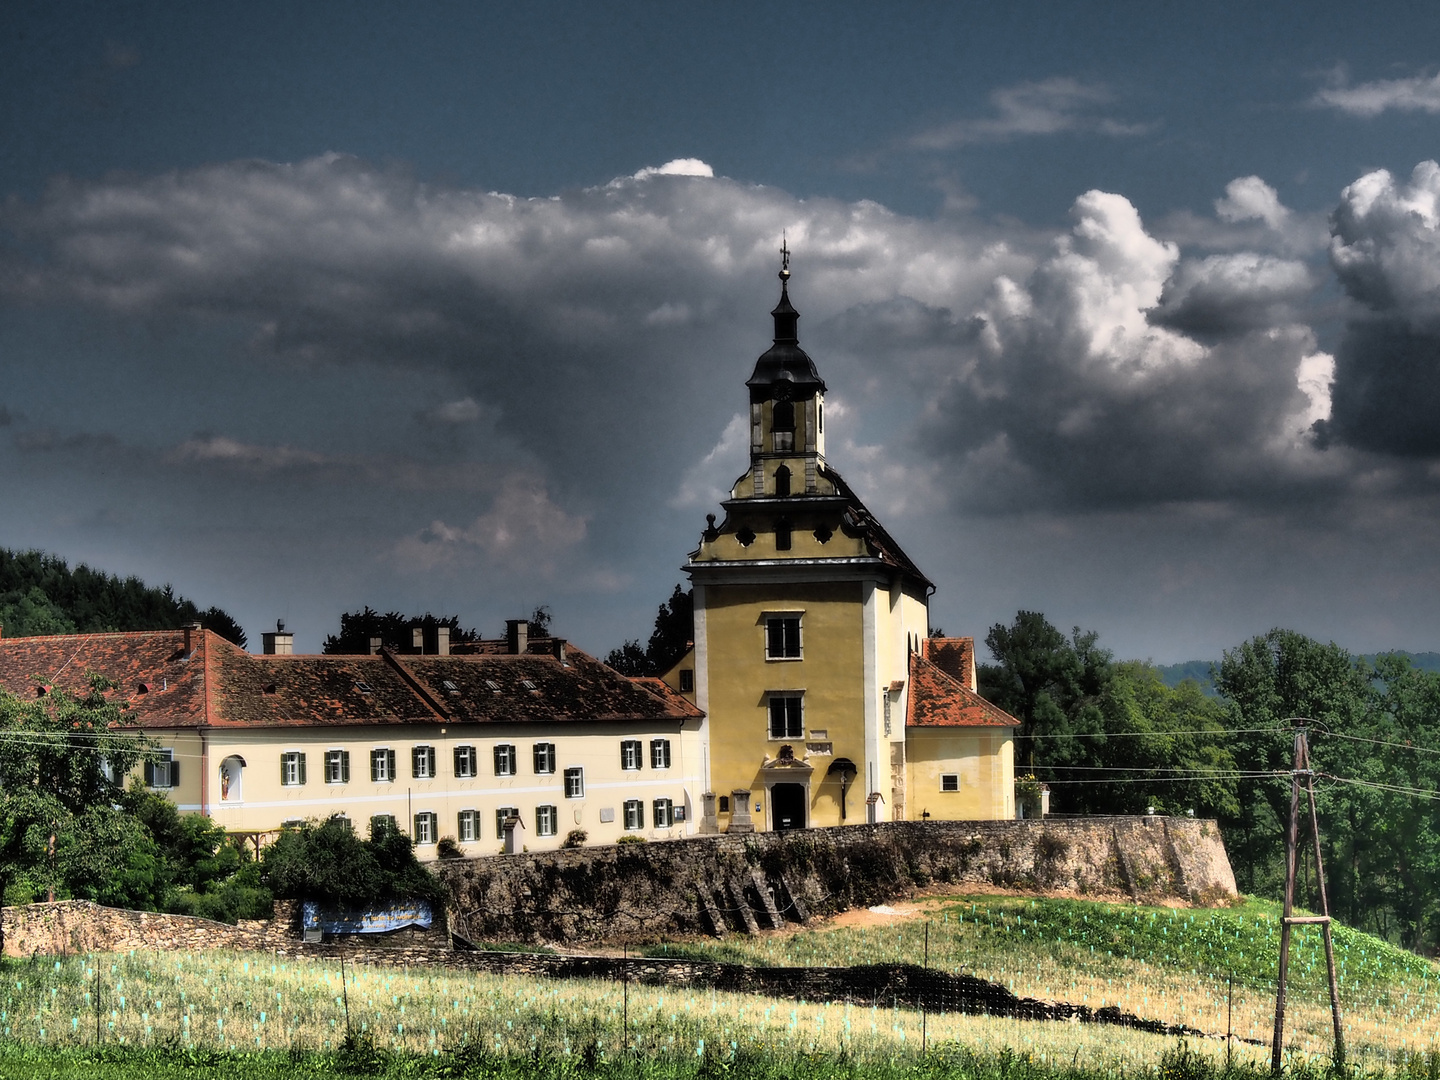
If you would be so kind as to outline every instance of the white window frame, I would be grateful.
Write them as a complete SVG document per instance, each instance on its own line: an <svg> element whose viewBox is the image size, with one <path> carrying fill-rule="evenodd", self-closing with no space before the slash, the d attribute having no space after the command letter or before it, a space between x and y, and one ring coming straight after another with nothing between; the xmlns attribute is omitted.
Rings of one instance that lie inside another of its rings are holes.
<svg viewBox="0 0 1440 1080"><path fill-rule="evenodd" d="M303 786L306 782L306 755L304 751L294 750L288 750L281 753L282 781L282 787L294 787Z"/></svg>
<svg viewBox="0 0 1440 1080"><path fill-rule="evenodd" d="M496 776L507 777L512 777L518 774L516 748L514 744L504 743L497 743L493 748L493 761Z"/></svg>
<svg viewBox="0 0 1440 1080"><path fill-rule="evenodd" d="M412 779L421 780L431 780L437 778L437 757L434 745L424 744L412 746L411 750L412 772Z"/></svg>
<svg viewBox="0 0 1440 1080"><path fill-rule="evenodd" d="M457 812L457 840L462 843L478 841L480 837L480 816L478 811L473 809L468 809Z"/></svg>
<svg viewBox="0 0 1440 1080"><path fill-rule="evenodd" d="M769 741L790 741L804 739L804 696L802 691L773 691L767 693L767 733ZM776 715L774 704L781 701L788 702L792 701L796 703L793 717L789 713L789 708L785 710L783 730L777 734L775 721ZM795 720L797 725L793 732L790 726L791 720Z"/></svg>
<svg viewBox="0 0 1440 1080"><path fill-rule="evenodd" d="M570 799L583 798L585 793L584 768L579 766L572 766L564 769L564 782L565 798Z"/></svg>
<svg viewBox="0 0 1440 1080"><path fill-rule="evenodd" d="M438 843L438 817L433 811L420 811L414 814L413 825L413 842L418 845L433 845Z"/></svg>
<svg viewBox="0 0 1440 1080"><path fill-rule="evenodd" d="M384 820L388 822L390 828L398 830L398 825L393 814L380 813L370 816L369 826L373 837L376 822L379 820Z"/></svg>
<svg viewBox="0 0 1440 1080"><path fill-rule="evenodd" d="M669 769L671 765L671 741L667 738L655 738L650 741L650 750L651 768L658 770Z"/></svg>
<svg viewBox="0 0 1440 1080"><path fill-rule="evenodd" d="M765 641L765 657L767 661L789 662L803 660L804 645L803 612L766 612L764 619ZM780 647L778 651L772 650L772 624L779 625ZM794 622L794 638L793 643L788 640L784 624Z"/></svg>
<svg viewBox="0 0 1440 1080"><path fill-rule="evenodd" d="M152 763L150 772L152 780L149 786L154 790L169 790L176 786L173 782L174 751L170 747L155 751L156 757Z"/></svg>
<svg viewBox="0 0 1440 1080"><path fill-rule="evenodd" d="M620 747L622 771L640 771L643 767L643 760L644 748L640 739L626 739L621 741Z"/></svg>
<svg viewBox="0 0 1440 1080"><path fill-rule="evenodd" d="M556 745L552 742L537 742L532 745L532 764L536 775L553 775L556 771Z"/></svg>
<svg viewBox="0 0 1440 1080"><path fill-rule="evenodd" d="M666 798L658 798L653 801L652 807L653 827L657 829L668 828L674 826L674 809L673 800Z"/></svg>
<svg viewBox="0 0 1440 1080"><path fill-rule="evenodd" d="M388 747L372 748L370 755L372 783L396 783L396 756L394 750Z"/></svg>
<svg viewBox="0 0 1440 1080"><path fill-rule="evenodd" d="M644 830L644 804L642 799L628 799L623 804L623 828L627 831Z"/></svg>
<svg viewBox="0 0 1440 1080"><path fill-rule="evenodd" d="M959 773L942 773L940 776L940 791L948 793L957 792L960 790Z"/></svg>
<svg viewBox="0 0 1440 1080"><path fill-rule="evenodd" d="M348 783L350 774L349 761L349 751L342 748L331 748L325 752L325 779L327 784L341 784Z"/></svg>
<svg viewBox="0 0 1440 1080"><path fill-rule="evenodd" d="M454 747L453 754L453 762L456 779L472 779L478 777L478 755L475 745L465 744Z"/></svg>
<svg viewBox="0 0 1440 1080"><path fill-rule="evenodd" d="M546 837L558 835L558 808L552 804L543 804L536 807L536 835L540 837Z"/></svg>

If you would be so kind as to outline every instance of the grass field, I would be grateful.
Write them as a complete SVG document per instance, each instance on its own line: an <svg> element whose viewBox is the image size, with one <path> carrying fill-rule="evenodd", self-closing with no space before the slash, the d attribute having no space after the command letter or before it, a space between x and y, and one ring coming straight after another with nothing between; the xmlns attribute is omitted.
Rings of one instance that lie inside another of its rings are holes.
<svg viewBox="0 0 1440 1080"><path fill-rule="evenodd" d="M267 955L198 954L109 955L7 962L0 971L0 1035L11 1044L79 1050L96 1046L96 1001L99 983L99 1045L113 1048L166 1046L259 1051L302 1049L333 1051L345 1041L347 995L351 1028L384 1049L433 1056L467 1045L500 1058L544 1056L560 1062L587 1055L613 1059L629 1049L651 1057L733 1056L744 1051L785 1057L817 1054L876 1064L912 1057L926 1047L962 1046L986 1057L1016 1052L1046 1066L1067 1063L1100 1071L1143 1070L1174 1045L1174 1039L1100 1026L950 1015L923 1017L913 1009L796 1002L750 995L665 989L589 981L545 981L421 969L349 968L343 992L337 964L306 959L281 962ZM1196 1047L1209 1060L1225 1055L1222 1042ZM1241 1059L1259 1061L1267 1055L1253 1048L1236 1048Z"/></svg>
<svg viewBox="0 0 1440 1080"><path fill-rule="evenodd" d="M462 1059L490 1075L549 1061L557 1077L580 1061L628 1077L634 1060L669 1062L667 1078L709 1061L703 1080L729 1075L789 1075L778 1062L820 1061L921 1075L938 1061L971 1062L956 1074L1016 1080L1056 1076L1153 1075L1177 1040L1109 1026L931 1014L890 1005L816 1004L748 995L582 981L544 981L419 968L347 966L344 984L336 961L211 952L124 954L5 961L0 967L0 1077L160 1075L184 1060L234 1064L242 1053L249 1076L335 1067L349 1029L374 1051L374 1070L421 1069L426 1075ZM1021 995L1120 1007L1141 1016L1224 1034L1226 1028L1226 977L1235 972L1233 1029L1240 1036L1269 1042L1277 912L1262 902L1219 910L1184 910L987 896L943 899L923 915L881 927L831 924L792 933L658 946L652 952L771 964L842 965L923 961L927 921L931 966L998 979ZM1337 931L1352 1057L1362 1069L1421 1080L1440 1080L1440 1055L1435 1054L1440 981L1434 964L1343 928ZM1299 938L1287 1046L1301 1071L1329 1058L1330 1032L1317 932ZM1187 1074L1172 1061L1162 1080L1201 1080L1218 1075L1228 1055L1224 1040L1194 1039L1185 1056ZM1268 1065L1266 1046L1233 1045L1235 1072ZM79 1065L98 1049L111 1056L93 1069ZM275 1064L293 1054L293 1069Z"/></svg>
<svg viewBox="0 0 1440 1080"><path fill-rule="evenodd" d="M653 947L646 952L769 965L845 965L892 962L921 963L925 959L927 923L929 965L999 981L1021 996L1119 1008L1138 1015L1224 1035L1228 1022L1239 1037L1268 1041L1272 1032L1280 906L1261 900L1219 909L1169 909L1062 899L983 896L940 900L923 915L879 927L832 925L792 933ZM1382 1058L1398 1050L1429 1051L1440 1035L1440 966L1370 936L1337 924L1334 934L1347 1037L1354 1048ZM1286 1042L1312 1054L1328 1053L1332 1029L1319 928L1301 927L1294 933Z"/></svg>

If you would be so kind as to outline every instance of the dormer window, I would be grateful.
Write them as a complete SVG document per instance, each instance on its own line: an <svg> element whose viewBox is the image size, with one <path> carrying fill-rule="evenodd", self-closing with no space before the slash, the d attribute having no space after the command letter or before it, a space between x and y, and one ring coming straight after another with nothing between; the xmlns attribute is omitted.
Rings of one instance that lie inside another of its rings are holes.
<svg viewBox="0 0 1440 1080"><path fill-rule="evenodd" d="M776 470L774 475L775 487L775 495L779 497L788 497L791 493L791 472L787 466L781 465Z"/></svg>
<svg viewBox="0 0 1440 1080"><path fill-rule="evenodd" d="M149 693L150 688L149 684L145 682L141 682L137 684L136 691L137 694L142 695Z"/></svg>
<svg viewBox="0 0 1440 1080"><path fill-rule="evenodd" d="M772 425L773 449L778 452L792 451L794 447L795 419L794 402L786 400L775 402L772 408Z"/></svg>

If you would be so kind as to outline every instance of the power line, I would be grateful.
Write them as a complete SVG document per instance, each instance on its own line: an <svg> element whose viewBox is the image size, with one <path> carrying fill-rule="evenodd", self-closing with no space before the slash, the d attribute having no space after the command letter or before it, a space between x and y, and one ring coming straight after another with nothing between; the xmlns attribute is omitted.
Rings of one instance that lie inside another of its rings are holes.
<svg viewBox="0 0 1440 1080"><path fill-rule="evenodd" d="M1415 745L1411 743L1404 743L1343 734L1331 731L1324 731L1324 735L1345 740L1370 744L1431 754L1440 754L1440 749Z"/></svg>
<svg viewBox="0 0 1440 1080"><path fill-rule="evenodd" d="M1337 776L1318 771L1315 775L1343 784L1385 791L1423 799L1430 801L1440 801L1440 792L1433 790L1386 784L1374 781L1367 781Z"/></svg>
<svg viewBox="0 0 1440 1080"><path fill-rule="evenodd" d="M1237 734L1260 733L1285 733L1288 729L1276 727L1263 727L1259 728L1200 730L1193 729L1109 732L1016 734L1013 739L1108 738L1154 736L1177 736L1226 737Z"/></svg>

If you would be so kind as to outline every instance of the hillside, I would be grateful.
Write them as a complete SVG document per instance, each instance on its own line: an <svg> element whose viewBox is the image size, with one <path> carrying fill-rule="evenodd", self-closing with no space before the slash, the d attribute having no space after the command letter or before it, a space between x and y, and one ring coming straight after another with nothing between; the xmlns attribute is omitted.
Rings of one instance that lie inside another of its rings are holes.
<svg viewBox="0 0 1440 1080"><path fill-rule="evenodd" d="M1273 1007L1281 907L1268 901L1249 900L1235 907L1178 909L1055 898L981 895L936 898L924 904L870 909L879 918L855 918L856 912L803 931L653 946L647 953L761 965L812 966L921 963L1002 983L1018 995L1101 1007L1114 1006L1136 1015L1224 1035L1228 996L1233 990L1232 1029L1244 1039L1268 1040ZM1334 931L1339 979L1348 1035L1355 1047L1377 1052L1397 1045L1396 1019L1412 1030L1432 1030L1440 1012L1440 966L1372 936L1337 924ZM1296 1038L1319 1054L1328 1048L1325 966L1319 929L1305 928L1294 935L1290 1000Z"/></svg>
<svg viewBox="0 0 1440 1080"><path fill-rule="evenodd" d="M195 602L176 594L170 586L151 587L134 576L124 578L80 564L72 569L64 559L43 552L0 549L0 625L6 638L59 634L172 629L194 621L244 648L247 636L230 614L215 606L202 610Z"/></svg>
<svg viewBox="0 0 1440 1080"><path fill-rule="evenodd" d="M1211 668L1218 664L1218 660L1191 660L1167 665L1154 665L1163 682L1172 688L1177 686L1186 679L1194 679L1207 696L1217 696L1211 677ZM1414 653L1403 650L1393 650L1389 653L1360 654L1357 658L1373 665L1379 655L1395 655L1408 658L1414 668L1423 671L1440 671L1440 652L1424 652Z"/></svg>

